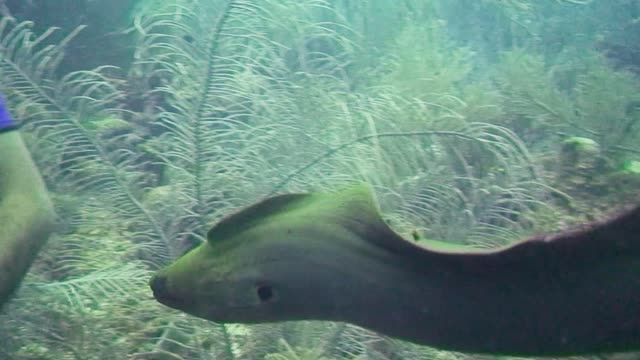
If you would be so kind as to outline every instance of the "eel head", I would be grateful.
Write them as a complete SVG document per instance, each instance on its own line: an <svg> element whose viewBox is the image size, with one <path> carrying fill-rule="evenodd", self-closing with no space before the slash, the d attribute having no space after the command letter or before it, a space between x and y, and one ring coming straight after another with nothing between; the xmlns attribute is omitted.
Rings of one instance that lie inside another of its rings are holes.
<svg viewBox="0 0 640 360"><path fill-rule="evenodd" d="M355 304L349 284L358 283L365 287L367 279L360 279L361 273L344 270L344 263L351 261L349 254L359 252L340 251L341 248L371 249L362 241L370 231L389 231L379 214L369 189L363 185L352 187L337 194L289 194L272 197L240 211L220 221L207 234L208 241L184 255L168 267L159 271L150 282L155 298L163 304L196 316L218 322L253 323L307 319L342 320ZM348 277L358 278L349 281Z"/></svg>

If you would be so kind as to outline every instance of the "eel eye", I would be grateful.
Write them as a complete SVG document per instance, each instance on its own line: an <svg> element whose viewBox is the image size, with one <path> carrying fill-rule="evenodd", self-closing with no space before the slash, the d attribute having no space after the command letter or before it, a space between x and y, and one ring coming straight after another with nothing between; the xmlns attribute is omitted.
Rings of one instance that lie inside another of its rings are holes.
<svg viewBox="0 0 640 360"><path fill-rule="evenodd" d="M259 298L262 302L266 302L272 299L274 295L272 287L267 285L259 285L256 290Z"/></svg>

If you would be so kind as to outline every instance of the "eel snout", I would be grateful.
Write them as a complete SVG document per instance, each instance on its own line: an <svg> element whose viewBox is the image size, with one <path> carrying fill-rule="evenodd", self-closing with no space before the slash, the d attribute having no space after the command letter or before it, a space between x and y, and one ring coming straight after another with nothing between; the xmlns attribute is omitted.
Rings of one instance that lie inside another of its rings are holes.
<svg viewBox="0 0 640 360"><path fill-rule="evenodd" d="M164 305L175 308L180 308L183 303L183 300L173 296L169 289L167 277L159 274L152 277L149 284L153 292L153 295L156 300Z"/></svg>

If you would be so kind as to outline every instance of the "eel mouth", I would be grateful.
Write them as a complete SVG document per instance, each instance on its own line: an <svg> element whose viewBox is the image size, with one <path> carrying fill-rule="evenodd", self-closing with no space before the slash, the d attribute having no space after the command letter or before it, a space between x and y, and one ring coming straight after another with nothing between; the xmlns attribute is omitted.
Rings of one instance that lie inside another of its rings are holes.
<svg viewBox="0 0 640 360"><path fill-rule="evenodd" d="M166 276L158 275L154 275L151 279L149 283L153 293L155 299L162 304L172 308L179 309L184 309L188 303L185 299L175 296L170 290L168 284L168 280Z"/></svg>

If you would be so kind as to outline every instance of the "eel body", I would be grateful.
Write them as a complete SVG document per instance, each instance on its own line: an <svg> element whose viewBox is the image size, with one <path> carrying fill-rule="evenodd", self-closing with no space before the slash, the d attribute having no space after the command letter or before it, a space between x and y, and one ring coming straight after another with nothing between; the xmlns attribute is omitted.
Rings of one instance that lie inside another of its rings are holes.
<svg viewBox="0 0 640 360"><path fill-rule="evenodd" d="M466 352L528 356L552 356L640 350L640 206L611 219L573 231L530 238L503 248L487 251L453 251L419 246L402 238L387 226L381 217L367 186L356 186L337 193L329 194L316 193L281 195L260 202L222 220L208 232L208 241L157 273L150 283L158 302L196 316L223 323L257 323L296 320L327 320L348 322L394 337L443 349Z"/></svg>

